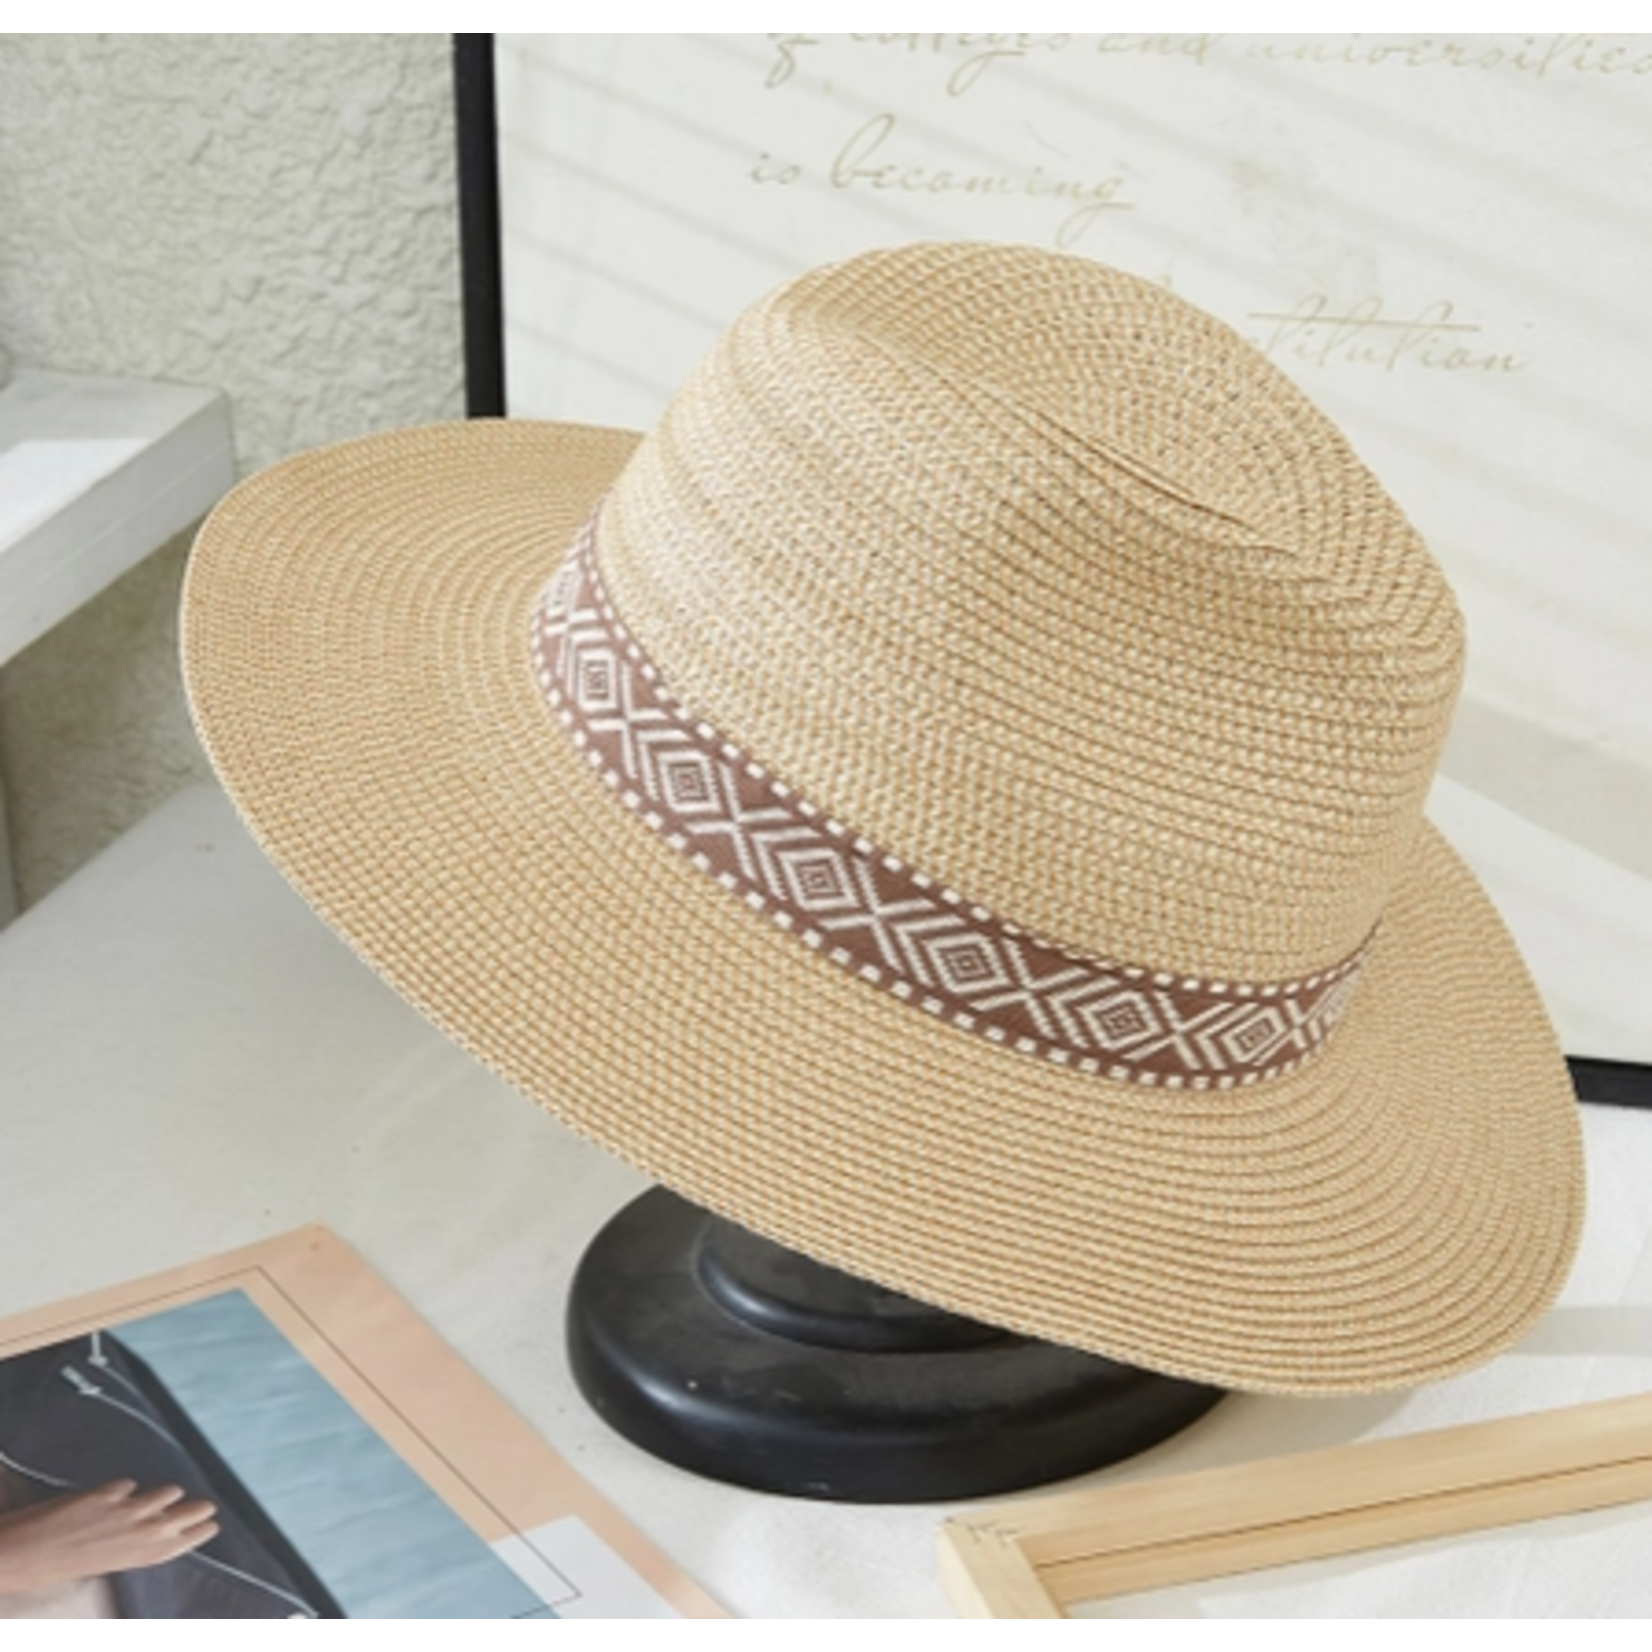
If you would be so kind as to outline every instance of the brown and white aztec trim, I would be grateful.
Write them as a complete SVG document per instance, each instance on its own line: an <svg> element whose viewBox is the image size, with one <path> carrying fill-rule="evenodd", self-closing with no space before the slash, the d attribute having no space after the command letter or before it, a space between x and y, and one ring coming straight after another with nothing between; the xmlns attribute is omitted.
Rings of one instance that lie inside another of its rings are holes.
<svg viewBox="0 0 1652 1652"><path fill-rule="evenodd" d="M532 648L538 683L556 717L620 801L667 843L753 909L868 983L1001 1046L1109 1078L1172 1088L1228 1089L1291 1071L1320 1047L1347 1008L1369 941L1345 962L1309 977L1274 985L1193 979L1081 955L1036 938L882 851L796 794L669 695L607 598L595 562L593 514L537 605Z"/></svg>

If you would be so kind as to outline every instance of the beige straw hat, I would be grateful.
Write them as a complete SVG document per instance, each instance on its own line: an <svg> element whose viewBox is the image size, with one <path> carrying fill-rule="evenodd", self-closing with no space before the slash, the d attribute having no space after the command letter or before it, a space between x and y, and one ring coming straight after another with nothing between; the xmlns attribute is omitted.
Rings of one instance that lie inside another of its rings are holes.
<svg viewBox="0 0 1652 1652"><path fill-rule="evenodd" d="M1461 622L1447 583L1416 534L1325 416L1230 329L1156 287L1087 261L1025 248L929 245L868 254L793 282L739 318L649 435L561 424L471 423L376 436L288 460L237 488L202 530L185 592L185 667L202 738L255 835L307 900L420 1010L529 1097L692 1200L824 1261L964 1314L1138 1364L1227 1386L1323 1393L1407 1384L1464 1368L1513 1341L1555 1297L1574 1250L1582 1207L1579 1123L1555 1036L1504 927L1422 810L1461 675Z"/></svg>

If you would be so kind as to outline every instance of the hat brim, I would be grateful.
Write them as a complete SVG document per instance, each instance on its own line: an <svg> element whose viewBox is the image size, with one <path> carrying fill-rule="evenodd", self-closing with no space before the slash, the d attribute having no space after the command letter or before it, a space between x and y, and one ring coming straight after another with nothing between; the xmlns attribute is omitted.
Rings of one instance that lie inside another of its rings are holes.
<svg viewBox="0 0 1652 1652"><path fill-rule="evenodd" d="M1470 1366L1516 1339L1560 1290L1582 1223L1581 1140L1569 1081L1535 990L1489 901L1446 843L1427 825L1378 933L1352 1004L1326 1050L1293 1074L1243 1090L1173 1093L1078 1073L992 1046L871 988L754 915L619 806L551 718L530 671L529 613L575 531L635 447L633 433L505 421L444 426L368 438L288 460L235 489L201 531L185 589L183 661L199 731L234 801L273 862L353 948L447 1034L560 1119L684 1195L782 1243L930 1302L1032 1335L1223 1386L1324 1393L1407 1385Z"/></svg>

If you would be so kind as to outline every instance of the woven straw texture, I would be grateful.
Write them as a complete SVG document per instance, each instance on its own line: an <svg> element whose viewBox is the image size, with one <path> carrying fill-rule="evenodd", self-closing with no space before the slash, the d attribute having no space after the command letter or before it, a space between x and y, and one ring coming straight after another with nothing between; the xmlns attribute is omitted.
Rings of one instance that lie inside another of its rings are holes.
<svg viewBox="0 0 1652 1652"><path fill-rule="evenodd" d="M1006 1327L1227 1386L1323 1393L1407 1384L1469 1366L1516 1338L1555 1296L1575 1247L1583 1201L1576 1109L1551 1029L1507 935L1471 876L1420 814L1461 674L1461 628L1448 586L1401 514L1323 416L1228 328L1148 285L1085 261L1010 248L922 247L869 255L800 280L741 317L648 437L565 425L479 424L394 433L296 458L239 487L204 528L185 591L185 669L202 738L257 837L310 903L414 1004L527 1095L690 1198L844 1269ZM1027 1059L879 993L733 899L616 802L550 715L529 667L529 622L540 591L599 498L597 553L617 610L675 695L786 782L874 843L1026 929L1079 952L1222 981L1281 982L1338 964L1371 940L1350 1008L1323 1050L1292 1074L1236 1090L1168 1093Z"/></svg>

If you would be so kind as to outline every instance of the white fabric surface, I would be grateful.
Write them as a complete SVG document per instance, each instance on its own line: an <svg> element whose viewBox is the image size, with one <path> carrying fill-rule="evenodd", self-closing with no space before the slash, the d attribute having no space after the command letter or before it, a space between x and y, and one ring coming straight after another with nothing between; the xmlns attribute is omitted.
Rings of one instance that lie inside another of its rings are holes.
<svg viewBox="0 0 1652 1652"><path fill-rule="evenodd" d="M0 1314L174 1266L318 1220L352 1244L506 1399L671 1556L738 1615L778 1618L949 1616L933 1553L940 1508L858 1508L785 1501L701 1481L644 1456L596 1422L573 1389L562 1349L561 1308L572 1264L604 1218L644 1185L631 1171L562 1130L440 1038L353 958L267 868L216 791L203 787L168 804L0 938ZM1521 1347L1477 1373L1416 1393L1324 1402L1234 1395L1183 1436L1096 1481L1174 1472L1652 1389L1652 1115L1588 1108L1591 1202L1584 1249L1562 1303ZM1630 1616L1652 1614L1652 1506L1636 1506L1378 1554L1156 1592L1088 1609L1104 1616L1403 1615Z"/></svg>

